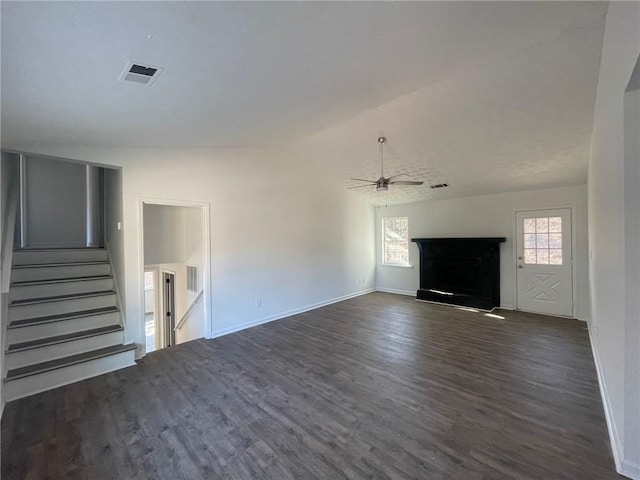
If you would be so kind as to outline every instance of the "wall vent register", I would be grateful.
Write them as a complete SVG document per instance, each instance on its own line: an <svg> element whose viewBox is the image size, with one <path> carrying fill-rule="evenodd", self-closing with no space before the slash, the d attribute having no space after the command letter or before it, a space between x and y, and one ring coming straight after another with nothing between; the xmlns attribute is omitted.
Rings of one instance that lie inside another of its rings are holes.
<svg viewBox="0 0 640 480"><path fill-rule="evenodd" d="M198 267L193 265L187 265L187 290L193 292L198 292Z"/></svg>

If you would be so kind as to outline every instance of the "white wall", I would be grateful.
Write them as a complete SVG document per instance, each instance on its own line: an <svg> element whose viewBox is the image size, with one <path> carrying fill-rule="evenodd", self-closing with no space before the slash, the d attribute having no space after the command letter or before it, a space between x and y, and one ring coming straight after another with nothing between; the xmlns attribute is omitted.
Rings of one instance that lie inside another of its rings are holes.
<svg viewBox="0 0 640 480"><path fill-rule="evenodd" d="M625 197L636 195L631 185L625 185L625 168L624 145L624 94L640 52L640 4L636 2L611 2L608 8L597 93L589 170L589 243L591 251L590 278L592 297L592 318L590 329L610 431L616 464L621 472L635 478L640 478L640 452L637 446L639 433L638 416L639 403L629 404L632 398L638 398L637 393L633 391L639 369L638 363L633 361L640 346L640 340L631 334L637 328L638 317L627 317L626 299L640 295L639 285L626 283L627 261L637 256L631 251L640 248L637 238L628 244L625 223L632 225L631 216L638 215L638 206L625 207Z"/></svg>
<svg viewBox="0 0 640 480"><path fill-rule="evenodd" d="M127 325L125 334L129 340L141 343L142 273L140 215L139 202L146 198L169 198L210 204L210 240L212 300L212 331L206 335L220 335L374 288L374 212L370 205L338 185L310 179L304 163L291 158L287 151L260 149L132 149L128 150L65 148L51 146L40 150L52 155L123 167L125 280ZM256 309L255 298L261 298L262 306Z"/></svg>
<svg viewBox="0 0 640 480"><path fill-rule="evenodd" d="M419 253L416 243L410 243L410 268L381 265L381 218L408 216L409 224L409 234L411 238L448 237L506 237L507 241L500 246L501 258L501 305L506 308L514 308L516 304L514 251L515 211L519 210L573 207L574 239L574 265L577 282L574 289L577 295L575 299L577 318L586 320L589 316L587 221L587 195L586 186L572 186L559 188L508 193L409 204L377 209L376 233L377 289L400 292L415 295L419 285Z"/></svg>

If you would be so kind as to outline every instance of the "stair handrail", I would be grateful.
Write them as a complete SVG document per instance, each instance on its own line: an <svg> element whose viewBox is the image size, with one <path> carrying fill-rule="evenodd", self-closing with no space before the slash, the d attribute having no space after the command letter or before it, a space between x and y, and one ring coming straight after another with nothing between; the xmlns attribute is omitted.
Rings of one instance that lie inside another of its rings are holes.
<svg viewBox="0 0 640 480"><path fill-rule="evenodd" d="M190 305L182 316L180 320L177 324L174 329L174 331L176 331L182 327L182 326L186 321L192 312L196 305L202 297L203 295L203 290L200 290L199 292L193 300Z"/></svg>

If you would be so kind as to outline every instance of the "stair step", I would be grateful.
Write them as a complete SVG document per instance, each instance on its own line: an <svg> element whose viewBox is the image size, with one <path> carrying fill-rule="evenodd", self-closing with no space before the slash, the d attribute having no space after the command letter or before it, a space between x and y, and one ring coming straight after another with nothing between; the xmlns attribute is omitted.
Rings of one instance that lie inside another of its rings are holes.
<svg viewBox="0 0 640 480"><path fill-rule="evenodd" d="M112 326L101 327L88 330L80 331L68 334L18 343L10 345L6 352L11 353L22 351L75 340L119 331L123 331L123 327L119 325L110 325Z"/></svg>
<svg viewBox="0 0 640 480"><path fill-rule="evenodd" d="M31 299L16 300L12 301L9 306L22 306L26 305L60 301L69 300L99 296L110 295L114 295L116 292L112 290L106 290L104 291L90 292L84 293L61 295L48 297L30 298Z"/></svg>
<svg viewBox="0 0 640 480"><path fill-rule="evenodd" d="M41 280L36 280L12 283L9 294L10 303L48 297L53 297L67 295L74 295L113 290L115 285L113 279L110 275L93 275L95 276L78 277L67 279Z"/></svg>
<svg viewBox="0 0 640 480"><path fill-rule="evenodd" d="M85 362L128 351L135 350L135 344L130 344L113 346L90 351L58 359L14 369L8 371L5 382L7 382L55 370L65 367Z"/></svg>
<svg viewBox="0 0 640 480"><path fill-rule="evenodd" d="M95 276L88 276L54 279L40 280L15 282L11 283L11 287L31 286L40 285L45 285L59 283L65 283L78 282L90 280L105 280L113 278L109 275L99 275Z"/></svg>
<svg viewBox="0 0 640 480"><path fill-rule="evenodd" d="M75 318L97 315L108 313L115 313L120 312L118 308L114 306L110 307L106 307L75 312L38 317L12 321L7 328L9 329L18 328L47 323L69 320Z"/></svg>
<svg viewBox="0 0 640 480"><path fill-rule="evenodd" d="M91 265L96 265L107 264L110 262L104 261L85 261L81 262L69 262L51 263L33 264L13 265L12 269L16 270L21 269L37 268L56 267L68 266Z"/></svg>
<svg viewBox="0 0 640 480"><path fill-rule="evenodd" d="M107 260L108 254L106 249L100 248L61 248L57 249L22 249L14 250L13 257L13 264L16 265L58 262L64 262L68 261L72 262L87 261L102 261Z"/></svg>
<svg viewBox="0 0 640 480"><path fill-rule="evenodd" d="M105 261L94 261L88 262L45 263L37 264L14 265L11 272L11 276L13 283L64 279L88 276L99 276L111 274L111 268L109 262Z"/></svg>

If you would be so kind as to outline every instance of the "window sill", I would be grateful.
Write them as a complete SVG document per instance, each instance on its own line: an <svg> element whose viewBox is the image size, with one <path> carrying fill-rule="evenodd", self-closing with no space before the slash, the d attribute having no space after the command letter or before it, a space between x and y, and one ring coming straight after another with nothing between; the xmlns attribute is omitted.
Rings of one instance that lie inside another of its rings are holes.
<svg viewBox="0 0 640 480"><path fill-rule="evenodd" d="M412 269L413 267L413 265L407 265L395 264L391 264L379 263L381 264L377 264L381 267L400 268L405 268Z"/></svg>

